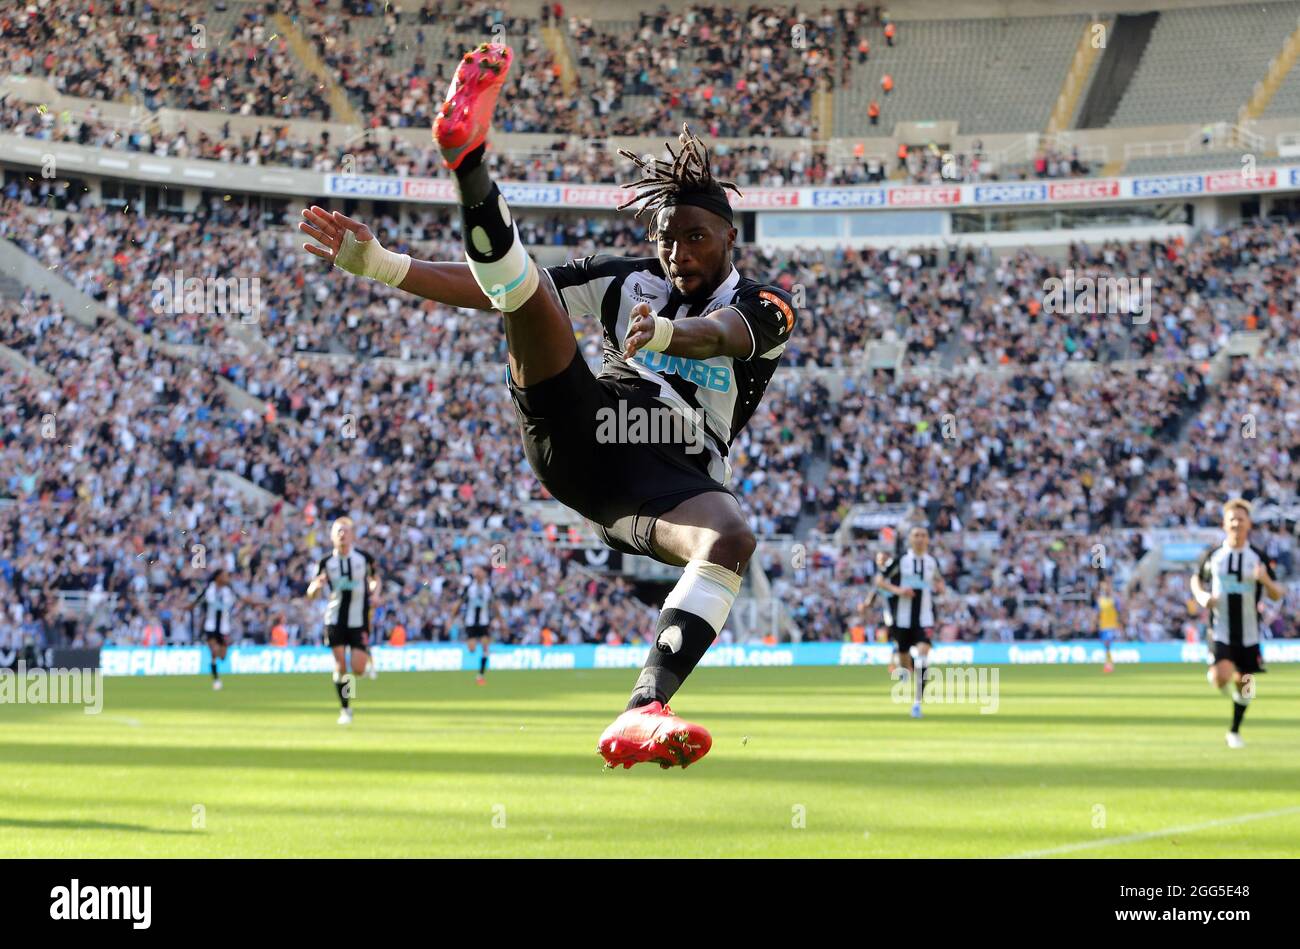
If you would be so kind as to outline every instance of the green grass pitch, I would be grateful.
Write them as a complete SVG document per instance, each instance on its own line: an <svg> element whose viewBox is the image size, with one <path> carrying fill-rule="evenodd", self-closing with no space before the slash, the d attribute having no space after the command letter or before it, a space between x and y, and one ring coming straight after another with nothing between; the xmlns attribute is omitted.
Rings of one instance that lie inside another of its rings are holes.
<svg viewBox="0 0 1300 949"><path fill-rule="evenodd" d="M594 750L599 733L623 705L634 671L499 672L477 688L470 673L388 673L360 682L355 725L340 728L331 680L319 675L228 676L220 693L200 677L105 679L103 714L86 716L77 706L0 705L0 857L419 856L699 856L988 857L1017 855L1295 857L1300 850L1300 667L1275 666L1264 676L1242 732L1249 747L1235 752L1223 744L1231 703L1208 688L1200 665L1122 666L1107 677L1095 666L1001 666L997 713L981 714L976 704L931 705L922 721L911 720L882 668L702 669L692 676L674 707L712 730L714 750L688 771L645 765L605 773Z"/></svg>

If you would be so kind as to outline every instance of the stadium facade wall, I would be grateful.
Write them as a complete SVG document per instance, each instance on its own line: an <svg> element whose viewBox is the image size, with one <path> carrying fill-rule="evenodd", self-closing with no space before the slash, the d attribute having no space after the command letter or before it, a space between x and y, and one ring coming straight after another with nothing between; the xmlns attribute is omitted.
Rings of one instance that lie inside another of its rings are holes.
<svg viewBox="0 0 1300 949"><path fill-rule="evenodd" d="M839 187L748 188L735 205L738 209L768 212L795 211L828 211L945 210L998 207L1056 207L1141 201L1186 200L1227 195L1283 193L1300 189L1300 163L1259 167L1250 175L1234 170L1113 177L972 183L933 186L892 184ZM296 197L332 197L454 206L457 200L451 179L324 174L267 166L251 166L119 152L0 134L0 152L6 163L40 169L52 155L58 177L84 175L205 189ZM502 182L502 192L518 208L582 209L612 211L630 195L616 185Z"/></svg>
<svg viewBox="0 0 1300 949"><path fill-rule="evenodd" d="M847 666L886 665L893 648L886 643L817 643L714 645L705 655L701 666L730 667ZM1101 664L1104 660L1104 648L1098 639L1069 642L965 643L936 644L931 653L931 663L947 665L1045 664ZM644 661L647 646L578 645L574 646L495 646L490 656L490 670L638 669ZM181 646L153 648L109 646L100 651L100 666L105 676L202 675L209 669L209 654L207 646ZM331 651L325 647L233 646L217 667L227 674L311 673L328 674L334 669ZM379 671L463 672L477 670L478 656L456 643L417 643L399 647L376 646L371 651ZM1111 650L1115 663L1207 663L1207 651L1203 643L1157 642L1116 643ZM1266 641L1262 652L1266 663L1300 662L1300 640Z"/></svg>

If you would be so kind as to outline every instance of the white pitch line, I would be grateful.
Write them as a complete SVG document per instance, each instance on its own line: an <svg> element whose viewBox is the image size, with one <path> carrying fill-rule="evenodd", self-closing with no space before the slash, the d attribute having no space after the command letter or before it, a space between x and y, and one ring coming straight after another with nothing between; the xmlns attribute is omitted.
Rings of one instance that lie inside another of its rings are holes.
<svg viewBox="0 0 1300 949"><path fill-rule="evenodd" d="M1106 838L1047 849L1027 852L1010 856L1003 859L1024 859L1041 857L1093 849L1118 844L1137 842L1174 834L1184 834L1223 826L1227 826L1300 813L1300 805L1281 809L1216 820L1198 824L1173 827L1151 832Z"/></svg>

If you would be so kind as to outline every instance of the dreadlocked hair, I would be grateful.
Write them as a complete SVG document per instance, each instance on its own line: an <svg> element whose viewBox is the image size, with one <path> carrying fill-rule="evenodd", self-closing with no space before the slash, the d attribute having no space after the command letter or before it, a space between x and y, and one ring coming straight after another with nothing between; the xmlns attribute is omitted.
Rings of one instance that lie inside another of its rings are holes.
<svg viewBox="0 0 1300 949"><path fill-rule="evenodd" d="M650 161L626 149L619 149L618 154L632 161L645 173L638 181L623 183L621 187L632 188L639 193L629 201L617 207L619 211L641 202L633 217L639 221L647 212L650 216L649 237L652 241L657 238L656 228L657 212L668 205L669 199L684 194L709 192L715 190L730 189L738 196L743 196L736 184L731 181L715 179L710 169L709 150L702 141L691 133L688 124L684 123L679 138L681 151L676 153L668 142L665 146L673 161L654 159Z"/></svg>

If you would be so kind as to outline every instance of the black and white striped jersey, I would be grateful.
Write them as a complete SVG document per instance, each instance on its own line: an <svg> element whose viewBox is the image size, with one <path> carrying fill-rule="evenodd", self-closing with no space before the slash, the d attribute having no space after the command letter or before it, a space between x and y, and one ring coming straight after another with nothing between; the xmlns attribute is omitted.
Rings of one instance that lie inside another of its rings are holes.
<svg viewBox="0 0 1300 949"><path fill-rule="evenodd" d="M735 268L707 299L688 300L672 286L657 257L636 258L597 254L545 269L570 315L598 317L603 327L603 365L598 375L633 382L708 434L710 477L726 485L732 472L727 458L730 444L755 411L786 347L797 317L790 296L783 290L741 276ZM753 349L745 359L722 356L699 360L642 350L630 361L623 358L622 351L632 309L641 302L648 303L656 314L672 320L703 315L729 306L739 311L750 331Z"/></svg>
<svg viewBox="0 0 1300 949"><path fill-rule="evenodd" d="M236 596L231 586L210 582L205 588L203 594L204 611L205 611L203 630L205 634L228 635L231 630L231 614L236 601Z"/></svg>
<svg viewBox="0 0 1300 949"><path fill-rule="evenodd" d="M1218 599L1216 607L1209 612L1214 641L1227 645L1252 646L1259 643L1259 604L1263 585L1253 577L1256 566L1262 564L1270 578L1276 578L1266 556L1252 545L1234 549L1225 541L1223 545L1208 547L1200 559L1196 570L1201 582Z"/></svg>
<svg viewBox="0 0 1300 949"><path fill-rule="evenodd" d="M341 629L362 629L367 627L369 622L369 580L372 570L372 560L368 555L354 548L349 554L342 556L332 553L320 561L318 573L325 575L329 592L325 613L325 626L338 626Z"/></svg>
<svg viewBox="0 0 1300 949"><path fill-rule="evenodd" d="M490 624L492 591L490 584L485 581L481 582L471 580L466 586L464 591L465 603L465 612L464 621L466 626L486 626Z"/></svg>
<svg viewBox="0 0 1300 949"><path fill-rule="evenodd" d="M930 628L936 625L933 591L940 569L937 560L930 554L918 555L909 549L903 556L893 561L884 571L884 579L892 584L914 591L911 597L890 594L886 596L884 612L886 624L897 628L910 629Z"/></svg>

